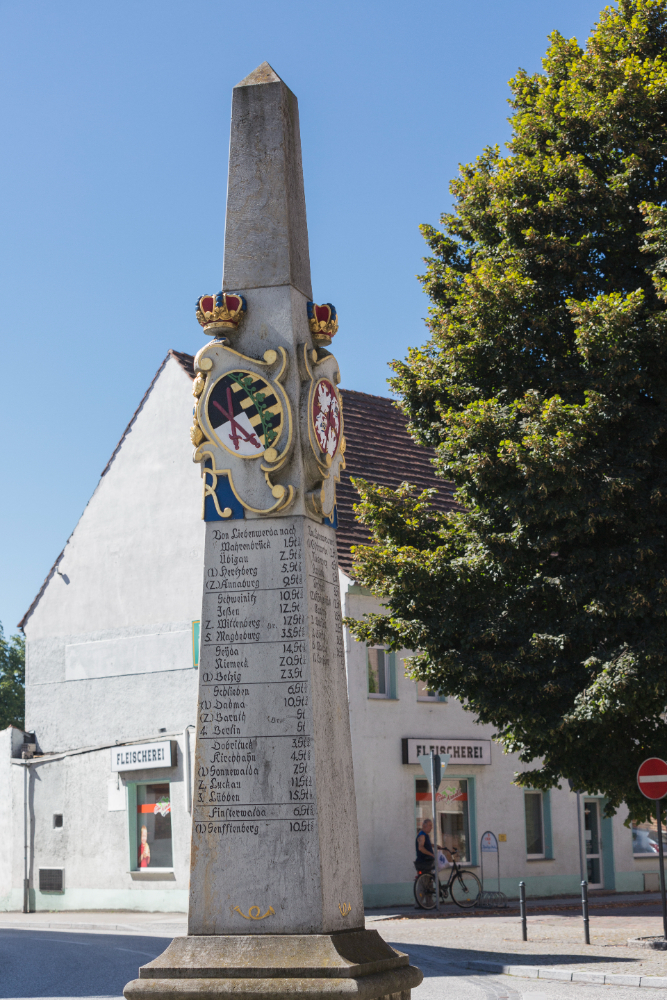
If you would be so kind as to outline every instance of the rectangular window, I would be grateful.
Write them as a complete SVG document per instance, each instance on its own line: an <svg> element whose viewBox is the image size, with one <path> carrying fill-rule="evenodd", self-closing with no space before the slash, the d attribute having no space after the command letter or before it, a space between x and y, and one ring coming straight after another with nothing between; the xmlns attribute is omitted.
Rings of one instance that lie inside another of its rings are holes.
<svg viewBox="0 0 667 1000"><path fill-rule="evenodd" d="M633 856L659 857L659 842L656 819L652 819L648 822L632 824L632 836ZM663 829L662 833L663 841L663 849L667 854L667 830Z"/></svg>
<svg viewBox="0 0 667 1000"><path fill-rule="evenodd" d="M528 857L541 858L545 857L544 840L543 805L541 792L525 792L524 797L526 835L526 852Z"/></svg>
<svg viewBox="0 0 667 1000"><path fill-rule="evenodd" d="M372 698L390 698L389 654L387 650L371 646L367 651L368 696Z"/></svg>
<svg viewBox="0 0 667 1000"><path fill-rule="evenodd" d="M470 863L470 846L468 792L468 780L443 780L436 797L438 844L445 847L450 851L457 850L456 861ZM424 819L432 817L432 803L429 782L424 779L416 779L416 800L417 830L419 830Z"/></svg>
<svg viewBox="0 0 667 1000"><path fill-rule="evenodd" d="M442 695L437 691L431 690L425 682L419 681L417 683L417 701L422 702L446 702L447 698Z"/></svg>
<svg viewBox="0 0 667 1000"><path fill-rule="evenodd" d="M154 784L140 784L136 786L137 811L136 816L136 833L137 855L135 865L136 870L148 868L173 868L170 791L170 783L156 783Z"/></svg>

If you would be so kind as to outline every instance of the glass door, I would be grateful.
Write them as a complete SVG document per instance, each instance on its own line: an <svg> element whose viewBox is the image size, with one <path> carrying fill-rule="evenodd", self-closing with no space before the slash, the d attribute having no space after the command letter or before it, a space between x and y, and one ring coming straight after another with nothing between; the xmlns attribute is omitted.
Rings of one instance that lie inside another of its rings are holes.
<svg viewBox="0 0 667 1000"><path fill-rule="evenodd" d="M584 799L584 808L585 854L586 855L587 877L590 888L603 888L602 848L602 841L600 835L600 819L599 802L596 800Z"/></svg>

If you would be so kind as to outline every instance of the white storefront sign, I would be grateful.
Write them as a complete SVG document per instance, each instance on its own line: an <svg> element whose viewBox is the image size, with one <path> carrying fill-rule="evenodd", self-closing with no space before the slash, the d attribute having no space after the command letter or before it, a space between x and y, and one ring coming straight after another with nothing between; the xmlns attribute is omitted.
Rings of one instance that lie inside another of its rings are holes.
<svg viewBox="0 0 667 1000"><path fill-rule="evenodd" d="M149 768L171 767L176 765L176 741L163 741L125 746L119 746L111 748L111 770L114 772L134 770Z"/></svg>
<svg viewBox="0 0 667 1000"><path fill-rule="evenodd" d="M491 740L437 738L424 738L403 738L402 743L402 759L404 764L419 764L418 756L430 754L431 750L436 754L450 754L448 767L461 763L481 765L491 765Z"/></svg>

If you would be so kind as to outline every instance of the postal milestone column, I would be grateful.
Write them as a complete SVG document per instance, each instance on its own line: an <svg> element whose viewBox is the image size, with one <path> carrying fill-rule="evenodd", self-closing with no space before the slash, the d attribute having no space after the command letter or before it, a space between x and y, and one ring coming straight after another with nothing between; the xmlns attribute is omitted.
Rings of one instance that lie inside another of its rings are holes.
<svg viewBox="0 0 667 1000"><path fill-rule="evenodd" d="M312 301L297 99L266 62L233 89L223 291L197 300L197 318L210 340L195 356L193 443L203 479L202 515L206 529L188 935L177 939L125 989L125 997L190 995L203 998L239 991L256 996L363 996L365 1000L399 994L405 1000L423 976L364 923L335 535L337 483L344 465L345 444L338 364L328 348L339 327L335 306Z"/></svg>

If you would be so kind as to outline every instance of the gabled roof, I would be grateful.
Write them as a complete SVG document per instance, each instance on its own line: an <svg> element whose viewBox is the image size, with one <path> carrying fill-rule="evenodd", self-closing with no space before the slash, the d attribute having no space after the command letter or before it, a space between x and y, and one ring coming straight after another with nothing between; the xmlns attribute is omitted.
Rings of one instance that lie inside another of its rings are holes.
<svg viewBox="0 0 667 1000"><path fill-rule="evenodd" d="M395 488L405 481L415 484L421 489L435 488L439 491L433 506L443 511L456 508L453 498L453 484L436 477L432 462L434 452L415 443L406 431L407 420L391 399L351 390L341 390L343 400L344 432L347 444L345 455L346 466L337 489L338 517L337 546L340 566L349 576L352 564L351 546L368 542L370 536L366 529L355 520L353 505L360 499L351 482L351 477L360 477L376 484ZM144 405L156 381L170 358L174 358L190 378L194 379L194 356L171 349L162 363L101 474L105 476ZM22 629L39 602L64 553L64 548L57 558L34 600L17 626Z"/></svg>
<svg viewBox="0 0 667 1000"><path fill-rule="evenodd" d="M339 562L343 571L349 575L352 563L351 545L366 544L370 539L367 529L355 519L353 505L359 501L359 496L351 482L351 477L359 477L379 485L395 488L405 482L415 484L419 489L436 488L439 492L432 504L441 511L456 509L457 505L453 499L453 484L436 476L432 461L435 456L435 451L419 446L407 432L407 419L391 399L351 390L341 390L343 401L344 433L346 440L345 462L346 466L337 489L338 522L337 543Z"/></svg>

